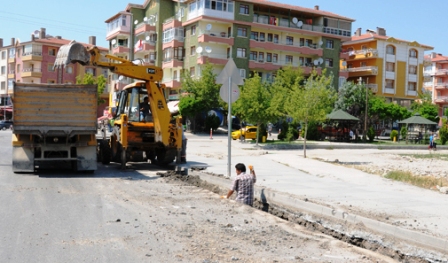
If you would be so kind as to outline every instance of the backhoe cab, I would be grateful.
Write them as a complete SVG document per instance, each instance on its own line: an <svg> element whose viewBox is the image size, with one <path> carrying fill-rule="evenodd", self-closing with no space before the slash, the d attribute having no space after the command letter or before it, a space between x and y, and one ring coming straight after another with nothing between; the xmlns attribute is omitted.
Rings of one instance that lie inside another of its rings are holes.
<svg viewBox="0 0 448 263"><path fill-rule="evenodd" d="M118 94L118 102L114 119L113 131L109 140L100 142L100 158L103 164L107 164L112 161L121 163L122 168L125 168L127 161L140 161L145 158L156 164L165 165L174 161L175 157L180 155L182 144L182 132L181 117L173 120L164 95L164 85L158 83L163 78L163 72L161 68L143 65L137 65L127 60L110 55L102 55L96 46L87 49L81 44L74 41L61 47L56 57L55 68L64 67L71 63L79 63L83 65L90 65L109 69L113 73L140 80L126 86ZM140 110L146 96L149 102L149 112L144 113Z"/></svg>

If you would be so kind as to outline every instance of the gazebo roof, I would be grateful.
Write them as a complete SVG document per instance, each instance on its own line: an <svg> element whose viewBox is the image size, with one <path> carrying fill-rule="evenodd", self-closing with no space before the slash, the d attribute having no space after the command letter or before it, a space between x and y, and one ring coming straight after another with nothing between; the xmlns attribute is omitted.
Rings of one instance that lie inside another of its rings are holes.
<svg viewBox="0 0 448 263"><path fill-rule="evenodd" d="M340 109L340 110L335 111L327 115L327 118L331 120L349 121L359 121L359 119Z"/></svg>
<svg viewBox="0 0 448 263"><path fill-rule="evenodd" d="M415 114L415 115L408 118L399 122L399 124L412 124L429 125L437 125L437 123L429 120L423 117L418 113Z"/></svg>

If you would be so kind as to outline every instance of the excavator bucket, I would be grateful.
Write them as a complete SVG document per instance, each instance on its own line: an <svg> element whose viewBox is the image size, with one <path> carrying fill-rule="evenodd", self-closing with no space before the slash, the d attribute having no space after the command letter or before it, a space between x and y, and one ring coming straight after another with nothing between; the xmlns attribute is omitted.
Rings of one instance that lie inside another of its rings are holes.
<svg viewBox="0 0 448 263"><path fill-rule="evenodd" d="M54 64L54 68L59 68L63 66L66 66L71 63L80 63L81 65L85 65L89 64L90 58L90 54L85 47L81 44L73 40L68 44L61 46L57 54L56 59Z"/></svg>

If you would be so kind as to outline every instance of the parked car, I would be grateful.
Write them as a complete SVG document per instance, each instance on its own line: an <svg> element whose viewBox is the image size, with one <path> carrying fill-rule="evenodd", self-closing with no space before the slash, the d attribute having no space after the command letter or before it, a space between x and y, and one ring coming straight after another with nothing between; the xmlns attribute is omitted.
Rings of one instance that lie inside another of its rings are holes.
<svg viewBox="0 0 448 263"><path fill-rule="evenodd" d="M240 130L233 131L231 135L233 140L242 139L251 139L255 140L257 135L257 127L255 126L246 126L245 128L241 128Z"/></svg>
<svg viewBox="0 0 448 263"><path fill-rule="evenodd" d="M13 123L13 121L0 121L0 128L1 130L12 129Z"/></svg>

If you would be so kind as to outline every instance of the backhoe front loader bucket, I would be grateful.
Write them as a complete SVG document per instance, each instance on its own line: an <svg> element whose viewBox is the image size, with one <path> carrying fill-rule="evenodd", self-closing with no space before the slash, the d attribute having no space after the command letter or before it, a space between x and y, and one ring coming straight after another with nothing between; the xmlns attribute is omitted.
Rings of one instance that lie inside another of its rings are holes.
<svg viewBox="0 0 448 263"><path fill-rule="evenodd" d="M54 68L59 68L63 66L66 66L71 63L75 63L77 62L81 64L81 65L85 65L89 64L90 58L90 54L85 47L81 44L73 40L68 44L61 46L57 54L56 59L54 64Z"/></svg>

